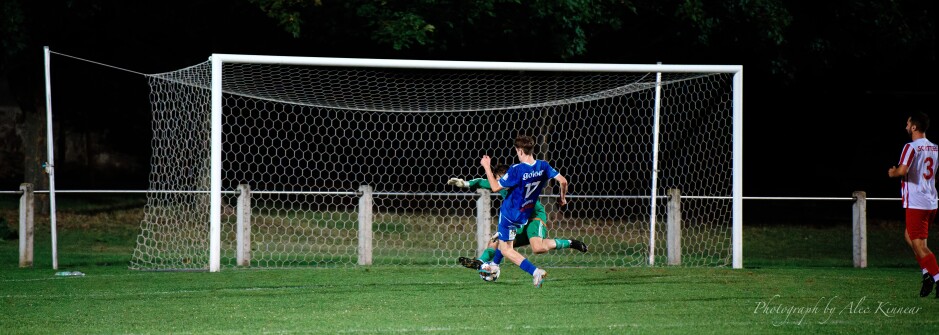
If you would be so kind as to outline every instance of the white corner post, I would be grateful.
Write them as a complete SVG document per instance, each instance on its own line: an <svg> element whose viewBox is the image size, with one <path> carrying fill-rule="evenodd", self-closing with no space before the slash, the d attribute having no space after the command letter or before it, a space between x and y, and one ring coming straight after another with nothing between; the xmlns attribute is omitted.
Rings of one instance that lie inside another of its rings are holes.
<svg viewBox="0 0 939 335"><path fill-rule="evenodd" d="M491 191L484 189L478 189L477 192L479 196L476 203L476 230L477 250L476 254L479 255L488 247L489 239L491 235Z"/></svg>
<svg viewBox="0 0 939 335"><path fill-rule="evenodd" d="M236 234L237 242L237 265L242 266L249 266L251 257L251 201L250 186L246 184L240 184L237 188L239 194L237 204L237 229Z"/></svg>
<svg viewBox="0 0 939 335"><path fill-rule="evenodd" d="M681 209L681 198L679 189L672 188L668 190L668 205L667 228L667 251L668 265L681 265L681 224L682 220Z"/></svg>
<svg viewBox="0 0 939 335"><path fill-rule="evenodd" d="M732 203L732 268L739 269L743 267L743 163L743 69L741 65L739 69L733 76L733 150Z"/></svg>
<svg viewBox="0 0 939 335"><path fill-rule="evenodd" d="M221 143L222 113L222 59L214 53L211 58L212 70L211 86L211 136L210 195L209 272L220 272L220 243L221 209L221 153L222 147Z"/></svg>
<svg viewBox="0 0 939 335"><path fill-rule="evenodd" d="M866 216L866 192L862 191L857 191L852 194L855 199L853 206L853 213L852 217L853 229L853 259L855 268L867 268L867 242L866 225L867 221Z"/></svg>
<svg viewBox="0 0 939 335"><path fill-rule="evenodd" d="M372 265L372 245L373 233L372 229L373 215L372 211L373 207L373 192L371 186L363 185L358 189L361 193L358 206L358 222L359 226L358 233L358 265Z"/></svg>
<svg viewBox="0 0 939 335"><path fill-rule="evenodd" d="M33 248L34 244L34 188L32 184L28 183L24 183L20 185L21 197L19 207L19 267L23 268L32 267L34 252Z"/></svg>
<svg viewBox="0 0 939 335"><path fill-rule="evenodd" d="M48 174L49 182L50 218L51 245L52 255L52 269L58 269L57 246L56 202L55 191L54 162L53 139L52 104L51 91L50 54L49 46L44 46L45 88L46 94L47 156L47 161L45 165L45 170Z"/></svg>
<svg viewBox="0 0 939 335"><path fill-rule="evenodd" d="M660 110L661 104L661 72L656 72L656 79L653 126L652 151L651 191L650 215L649 230L650 228L649 249L649 266L655 265L656 228L657 186L658 159L659 141ZM661 61L656 64L661 65Z"/></svg>

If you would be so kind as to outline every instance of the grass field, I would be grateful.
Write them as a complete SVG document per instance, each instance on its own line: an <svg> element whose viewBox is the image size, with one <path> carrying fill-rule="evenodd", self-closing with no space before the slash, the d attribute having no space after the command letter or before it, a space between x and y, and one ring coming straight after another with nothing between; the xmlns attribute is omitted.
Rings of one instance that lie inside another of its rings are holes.
<svg viewBox="0 0 939 335"><path fill-rule="evenodd" d="M532 288L530 276L513 266L503 266L503 275L497 283L483 283L472 271L456 267L360 267L325 269L227 270L220 273L190 272L146 272L127 270L141 214L132 199L88 201L60 212L60 270L83 271L84 277L56 277L51 267L47 228L38 227L34 268L17 268L17 239L0 240L0 334L68 334L133 333L137 334L378 333L432 334L533 333L619 334L628 333L734 334L793 333L856 334L862 333L915 334L939 331L939 299L917 297L919 273L896 223L873 223L868 227L870 268L852 269L850 226L746 226L745 231L745 269L649 267L617 268L551 268L543 289ZM0 214L8 222L17 218L8 205Z"/></svg>

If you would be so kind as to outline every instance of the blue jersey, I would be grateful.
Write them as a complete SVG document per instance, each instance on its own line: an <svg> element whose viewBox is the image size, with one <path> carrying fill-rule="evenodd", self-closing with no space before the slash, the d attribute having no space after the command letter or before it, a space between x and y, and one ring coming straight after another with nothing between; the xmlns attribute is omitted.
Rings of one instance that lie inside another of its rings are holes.
<svg viewBox="0 0 939 335"><path fill-rule="evenodd" d="M511 188L508 195L504 199L500 209L500 213L504 219L506 219L513 223L524 224L530 216L543 189L549 180L555 178L559 173L545 161L541 160L536 160L534 164L520 163L514 165L509 168L506 174L501 177L498 181L503 188Z"/></svg>

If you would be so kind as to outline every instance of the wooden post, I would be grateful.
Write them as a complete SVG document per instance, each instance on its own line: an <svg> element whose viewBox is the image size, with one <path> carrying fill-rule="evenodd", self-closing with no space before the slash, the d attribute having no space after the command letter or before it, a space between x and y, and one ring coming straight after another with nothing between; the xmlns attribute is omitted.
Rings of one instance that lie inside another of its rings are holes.
<svg viewBox="0 0 939 335"><path fill-rule="evenodd" d="M359 190L362 192L359 202L358 223L359 223L358 240L358 265L372 265L372 244L373 234L372 229L373 215L372 211L373 207L373 203L372 188L367 185L362 185Z"/></svg>
<svg viewBox="0 0 939 335"><path fill-rule="evenodd" d="M34 189L33 184L28 183L24 183L19 186L22 193L20 200L19 211L19 267L23 268L32 267L33 263L34 221L34 214L35 210L34 197Z"/></svg>
<svg viewBox="0 0 939 335"><path fill-rule="evenodd" d="M476 231L477 249L476 255L480 255L487 247L491 233L491 191L486 189L478 189L477 192L479 196L477 200L476 215L476 219L477 227Z"/></svg>
<svg viewBox="0 0 939 335"><path fill-rule="evenodd" d="M859 268L867 268L867 242L866 225L867 221L866 216L866 192L862 191L857 191L852 194L855 199L853 207L853 214L852 218L853 228L853 255L854 267Z"/></svg>
<svg viewBox="0 0 939 335"><path fill-rule="evenodd" d="M250 186L246 184L240 184L237 188L239 194L237 202L237 226L236 230L237 242L237 266L250 266L251 254L251 201Z"/></svg>
<svg viewBox="0 0 939 335"><path fill-rule="evenodd" d="M669 265L681 265L681 225L682 217L681 212L680 189L668 189L667 235L667 256Z"/></svg>

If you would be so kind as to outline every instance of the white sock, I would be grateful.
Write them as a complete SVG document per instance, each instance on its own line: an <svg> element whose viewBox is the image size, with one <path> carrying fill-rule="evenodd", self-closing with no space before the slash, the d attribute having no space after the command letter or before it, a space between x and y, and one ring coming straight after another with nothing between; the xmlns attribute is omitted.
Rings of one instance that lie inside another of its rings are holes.
<svg viewBox="0 0 939 335"><path fill-rule="evenodd" d="M927 269L923 268L922 271L923 274L927 274L928 273Z"/></svg>

